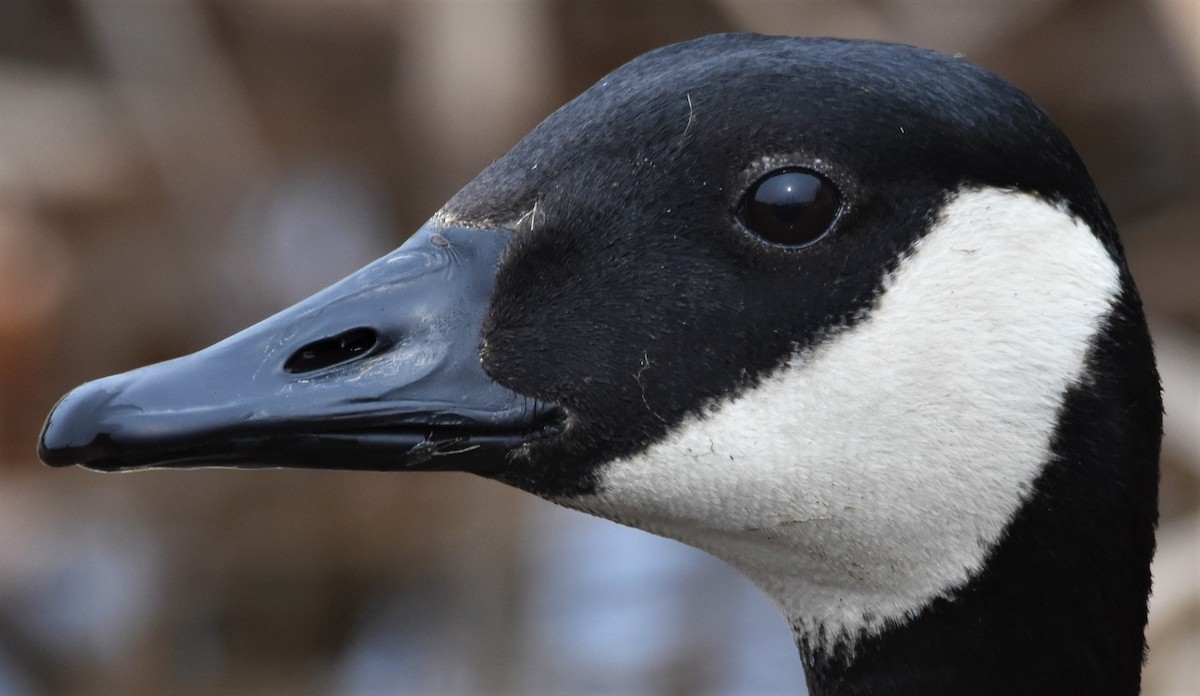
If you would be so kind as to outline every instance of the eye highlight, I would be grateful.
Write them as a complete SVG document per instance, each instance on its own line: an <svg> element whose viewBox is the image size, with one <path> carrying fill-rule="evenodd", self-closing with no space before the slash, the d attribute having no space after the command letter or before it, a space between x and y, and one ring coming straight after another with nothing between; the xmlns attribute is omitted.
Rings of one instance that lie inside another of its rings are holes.
<svg viewBox="0 0 1200 696"><path fill-rule="evenodd" d="M746 193L738 209L738 217L748 231L768 242L789 247L803 247L816 242L828 232L840 209L842 196L832 182L820 175L807 169L794 168L778 170L768 173L755 182Z"/></svg>

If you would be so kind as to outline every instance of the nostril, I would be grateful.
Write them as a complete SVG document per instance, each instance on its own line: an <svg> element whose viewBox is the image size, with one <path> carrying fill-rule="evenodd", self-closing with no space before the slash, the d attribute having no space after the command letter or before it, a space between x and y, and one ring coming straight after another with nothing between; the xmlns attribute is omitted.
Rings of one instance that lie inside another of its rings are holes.
<svg viewBox="0 0 1200 696"><path fill-rule="evenodd" d="M371 352L379 343L379 336L375 330L368 328L356 328L338 335L309 343L297 350L287 361L284 366L285 371L295 374L305 373L352 361L365 356Z"/></svg>

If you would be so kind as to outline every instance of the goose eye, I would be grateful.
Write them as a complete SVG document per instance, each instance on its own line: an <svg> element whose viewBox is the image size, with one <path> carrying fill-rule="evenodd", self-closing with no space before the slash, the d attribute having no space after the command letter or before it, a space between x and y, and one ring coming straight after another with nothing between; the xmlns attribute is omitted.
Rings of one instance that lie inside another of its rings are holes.
<svg viewBox="0 0 1200 696"><path fill-rule="evenodd" d="M796 247L809 245L821 239L829 230L840 208L840 194L831 182L811 170L789 169L768 173L753 184L743 198L739 211L739 218L748 231L771 243Z"/></svg>

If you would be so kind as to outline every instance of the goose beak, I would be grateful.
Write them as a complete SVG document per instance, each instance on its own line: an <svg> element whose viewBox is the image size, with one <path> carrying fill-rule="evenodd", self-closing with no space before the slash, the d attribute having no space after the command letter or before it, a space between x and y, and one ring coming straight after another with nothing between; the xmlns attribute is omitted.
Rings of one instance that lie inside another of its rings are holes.
<svg viewBox="0 0 1200 696"><path fill-rule="evenodd" d="M104 471L165 467L284 467L383 470L460 470L486 474L504 468L506 455L527 442L553 435L559 421L558 408L517 394L494 382L482 369L479 348L483 318L488 306L500 257L511 236L507 231L444 227L430 223L396 251L303 302L198 353L85 384L64 396L49 415L39 442L40 459L52 466L78 465Z"/></svg>

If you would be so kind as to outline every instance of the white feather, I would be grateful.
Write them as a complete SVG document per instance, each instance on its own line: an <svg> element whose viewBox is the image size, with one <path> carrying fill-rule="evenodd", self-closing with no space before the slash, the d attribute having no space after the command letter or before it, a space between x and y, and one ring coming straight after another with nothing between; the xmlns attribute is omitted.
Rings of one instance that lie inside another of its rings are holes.
<svg viewBox="0 0 1200 696"><path fill-rule="evenodd" d="M981 567L1048 460L1051 439L1066 389L1083 378L1089 344L1119 291L1118 267L1087 225L1064 210L1032 195L995 189L967 189L948 202L929 231L885 281L884 291L865 319L801 353L753 389L717 404L637 455L604 466L597 494L567 504L705 549L742 570L774 599L795 627L814 641L840 636L849 642L917 612L934 598L964 584Z"/></svg>

